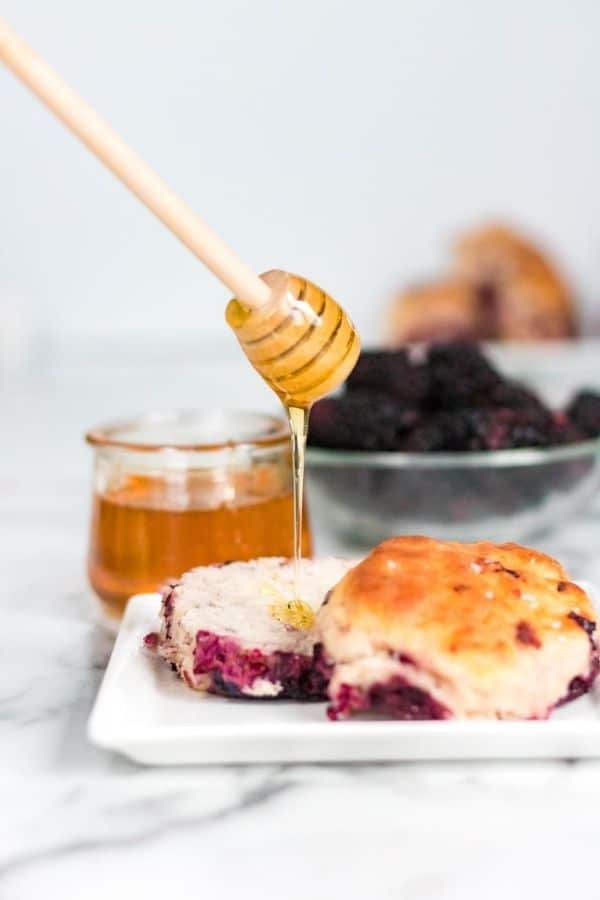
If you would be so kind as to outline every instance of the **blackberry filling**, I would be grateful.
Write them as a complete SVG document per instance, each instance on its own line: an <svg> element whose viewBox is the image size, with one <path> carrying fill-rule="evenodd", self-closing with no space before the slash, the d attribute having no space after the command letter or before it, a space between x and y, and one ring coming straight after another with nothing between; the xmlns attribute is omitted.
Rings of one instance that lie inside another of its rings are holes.
<svg viewBox="0 0 600 900"><path fill-rule="evenodd" d="M426 720L450 718L450 712L427 692L412 685L401 676L395 676L385 682L374 684L365 691L354 686L342 684L327 711L328 717L333 720L345 718L354 713L367 713L397 720Z"/></svg>
<svg viewBox="0 0 600 900"><path fill-rule="evenodd" d="M595 635L597 623L571 610L569 617L578 624L586 634L590 643L591 651L591 658L590 671L587 676L578 676L572 679L568 687L567 693L555 704L555 708L563 705L581 696L589 691L593 685L600 671L600 655ZM559 591L563 582L558 585Z"/></svg>
<svg viewBox="0 0 600 900"><path fill-rule="evenodd" d="M198 631L196 640L193 671L196 676L209 675L208 690L231 697L252 696L268 696L300 700L325 700L331 669L325 661L320 646L315 647L314 656L278 651L264 653L257 648L245 649L235 640L204 631ZM255 684L259 680L268 681L279 689L275 692L263 691Z"/></svg>

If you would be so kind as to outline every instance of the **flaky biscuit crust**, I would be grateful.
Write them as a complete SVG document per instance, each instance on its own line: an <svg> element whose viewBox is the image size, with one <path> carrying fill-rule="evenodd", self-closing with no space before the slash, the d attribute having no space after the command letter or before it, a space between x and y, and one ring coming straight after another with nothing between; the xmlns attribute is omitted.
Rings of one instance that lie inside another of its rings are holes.
<svg viewBox="0 0 600 900"><path fill-rule="evenodd" d="M597 615L585 591L570 580L562 565L545 554L514 544L444 542L417 535L388 539L339 582L319 616L319 627L326 654L337 665L332 683L334 692L341 682L360 683L361 678L374 681L401 665L403 676L429 693L457 716L542 717L565 696L574 677L589 677L593 667L593 643L590 636Z"/></svg>

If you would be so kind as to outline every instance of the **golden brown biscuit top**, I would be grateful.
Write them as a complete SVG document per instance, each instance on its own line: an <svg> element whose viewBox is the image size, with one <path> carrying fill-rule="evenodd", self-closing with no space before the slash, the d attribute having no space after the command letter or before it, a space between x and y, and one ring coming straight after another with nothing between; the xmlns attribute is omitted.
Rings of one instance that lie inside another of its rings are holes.
<svg viewBox="0 0 600 900"><path fill-rule="evenodd" d="M508 278L519 273L527 272L552 276L557 282L561 281L555 267L550 261L547 255L526 238L503 225L488 225L471 231L461 237L456 246L456 263L458 270L469 276L485 277L489 273L501 279Z"/></svg>
<svg viewBox="0 0 600 900"><path fill-rule="evenodd" d="M386 649L409 647L412 642L406 637L419 635L419 645L464 662L472 669L484 669L508 663L520 652L577 635L580 640L584 626L576 617L594 622L596 615L586 593L571 581L560 564L545 554L511 543L497 545L489 542L466 544L441 541L419 536L393 538L382 543L360 564L350 571L332 591L326 615L334 617L339 629L357 630L369 635L374 645Z"/></svg>

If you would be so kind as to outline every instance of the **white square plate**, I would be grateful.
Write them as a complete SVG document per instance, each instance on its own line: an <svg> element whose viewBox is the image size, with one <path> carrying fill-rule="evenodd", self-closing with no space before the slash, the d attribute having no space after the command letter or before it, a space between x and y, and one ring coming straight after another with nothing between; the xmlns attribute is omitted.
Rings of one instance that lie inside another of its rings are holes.
<svg viewBox="0 0 600 900"><path fill-rule="evenodd" d="M160 598L155 594L134 596L129 602L88 727L89 739L98 746L123 753L134 760L148 764L301 762L551 757L600 757L600 688L557 711L548 721L517 722L480 720L466 721L457 720L420 722L364 721L329 722L325 716L325 704L284 701L233 700L192 692L154 653L143 648L143 636L157 627Z"/></svg>

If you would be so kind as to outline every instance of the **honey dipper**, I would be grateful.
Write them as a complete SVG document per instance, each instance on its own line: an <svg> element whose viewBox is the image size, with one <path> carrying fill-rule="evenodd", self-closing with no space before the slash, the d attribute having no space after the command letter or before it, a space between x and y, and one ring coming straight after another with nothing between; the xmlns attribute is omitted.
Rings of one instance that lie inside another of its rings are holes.
<svg viewBox="0 0 600 900"><path fill-rule="evenodd" d="M308 408L312 402L340 384L353 368L359 353L359 339L352 323L336 301L308 280L280 271L271 271L259 278L199 216L195 214L129 146L0 18L0 58L103 163L180 239L235 296L227 308L227 318L250 362L288 407Z"/></svg>

